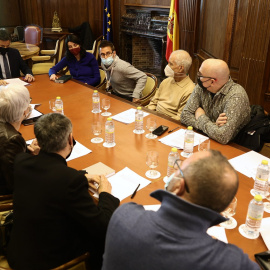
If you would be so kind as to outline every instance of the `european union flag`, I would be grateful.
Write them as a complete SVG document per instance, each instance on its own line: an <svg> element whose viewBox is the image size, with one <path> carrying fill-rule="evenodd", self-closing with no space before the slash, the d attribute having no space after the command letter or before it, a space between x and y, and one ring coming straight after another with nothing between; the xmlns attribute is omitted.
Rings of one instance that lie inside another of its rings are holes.
<svg viewBox="0 0 270 270"><path fill-rule="evenodd" d="M111 10L110 1L111 0L104 0L104 4L103 19L103 39L113 42L112 22Z"/></svg>

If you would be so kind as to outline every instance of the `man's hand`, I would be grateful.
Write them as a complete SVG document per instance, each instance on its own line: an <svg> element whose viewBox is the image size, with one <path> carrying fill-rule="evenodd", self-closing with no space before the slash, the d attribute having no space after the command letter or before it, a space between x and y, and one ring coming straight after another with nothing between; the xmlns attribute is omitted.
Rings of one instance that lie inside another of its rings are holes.
<svg viewBox="0 0 270 270"><path fill-rule="evenodd" d="M33 77L31 74L26 74L25 79L24 77L24 81L31 82L35 81L34 75Z"/></svg>
<svg viewBox="0 0 270 270"><path fill-rule="evenodd" d="M205 112L200 106L195 112L195 117L197 121L200 116L205 114Z"/></svg>
<svg viewBox="0 0 270 270"><path fill-rule="evenodd" d="M8 84L6 81L0 79L0 86L4 86Z"/></svg>
<svg viewBox="0 0 270 270"><path fill-rule="evenodd" d="M50 77L50 80L54 81L59 78L54 74L53 73Z"/></svg>
<svg viewBox="0 0 270 270"><path fill-rule="evenodd" d="M31 144L27 146L28 150L32 153L30 154L37 155L39 154L40 148L36 139L34 139Z"/></svg>
<svg viewBox="0 0 270 270"><path fill-rule="evenodd" d="M95 175L87 176L86 174L86 176L88 180L89 185L92 189L97 191L100 195L101 192L106 192L111 194L111 191L112 187L110 183L107 178L103 175L97 176L99 175Z"/></svg>
<svg viewBox="0 0 270 270"><path fill-rule="evenodd" d="M135 98L133 98L132 102L136 102L135 103L139 101L139 99Z"/></svg>
<svg viewBox="0 0 270 270"><path fill-rule="evenodd" d="M216 121L216 125L220 127L227 123L227 118L225 113L221 113Z"/></svg>

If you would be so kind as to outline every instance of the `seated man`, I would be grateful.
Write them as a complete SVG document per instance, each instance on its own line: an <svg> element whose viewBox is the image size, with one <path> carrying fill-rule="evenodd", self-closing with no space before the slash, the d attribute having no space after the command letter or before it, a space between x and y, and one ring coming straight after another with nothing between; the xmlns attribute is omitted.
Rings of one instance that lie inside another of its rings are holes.
<svg viewBox="0 0 270 270"><path fill-rule="evenodd" d="M107 90L111 85L112 89L112 94L113 94L126 99L130 101L136 102L141 97L141 93L145 87L147 79L147 75L130 64L120 59L116 54L115 48L112 42L103 39L99 46L99 51L101 59L101 65L106 73L107 85Z"/></svg>
<svg viewBox="0 0 270 270"><path fill-rule="evenodd" d="M114 213L109 224L106 239L105 250L102 270L135 270L139 269L178 270L199 270L203 269L212 270L260 270L259 266L251 261L243 251L234 245L225 243L213 238L206 233L207 229L226 220L220 213L227 207L236 194L238 187L238 178L236 172L224 156L217 151L209 151L197 152L181 164L177 162L179 175L171 180L167 188L168 191L160 190L155 191L150 195L161 202L161 207L157 212L145 210L143 206L132 203L123 204Z"/></svg>
<svg viewBox="0 0 270 270"><path fill-rule="evenodd" d="M197 129L201 130L211 138L223 144L226 144L232 140L237 134L250 120L250 111L249 100L245 90L241 85L234 83L230 77L230 72L227 64L223 60L215 59L207 59L202 64L198 73L198 83L196 86L183 110L181 117L181 122L188 126L192 126Z"/></svg>
<svg viewBox="0 0 270 270"><path fill-rule="evenodd" d="M152 99L147 108L160 112L177 120L180 120L180 116L183 109L188 99L194 88L194 84L187 74L192 63L192 59L186 51L182 50L178 50L171 53L168 64L165 69L165 74L168 78L163 81L160 85L155 95Z"/></svg>
<svg viewBox="0 0 270 270"><path fill-rule="evenodd" d="M102 255L104 250L105 236L108 223L113 212L119 206L119 200L111 195L111 185L104 176L89 176L88 182L84 171L78 171L67 166L66 160L73 148L72 124L68 118L61 114L53 113L42 116L35 124L34 131L41 150L37 157L26 153L18 155L15 160L14 171L14 223L8 248L8 262L13 269L49 269L54 268L88 251L90 252L90 261L91 269L101 269ZM100 200L96 206L88 191L89 184L94 188L93 181L99 184L98 191Z"/></svg>
<svg viewBox="0 0 270 270"><path fill-rule="evenodd" d="M31 82L35 80L33 76L32 70L29 68L22 58L18 50L13 48L9 48L10 44L10 38L8 34L5 30L0 30L0 85L5 85L8 83L3 80L6 79L20 77L20 70L25 76L24 80L28 82Z"/></svg>

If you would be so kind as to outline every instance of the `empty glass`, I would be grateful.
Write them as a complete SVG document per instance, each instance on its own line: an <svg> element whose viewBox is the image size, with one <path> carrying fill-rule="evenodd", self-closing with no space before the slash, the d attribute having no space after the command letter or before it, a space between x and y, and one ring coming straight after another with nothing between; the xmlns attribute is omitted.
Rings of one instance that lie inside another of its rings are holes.
<svg viewBox="0 0 270 270"><path fill-rule="evenodd" d="M233 218L231 217L236 214L237 199L235 196L229 205L229 206L220 214L227 218L229 218L228 220L222 223L220 223L220 227L221 226L227 229L232 229L236 227L237 225L237 221Z"/></svg>
<svg viewBox="0 0 270 270"><path fill-rule="evenodd" d="M146 133L146 138L150 139L154 139L157 138L157 135L154 135L152 132L156 129L157 125L156 121L155 119L150 117L149 119L148 117L146 124L146 128L151 132L147 134Z"/></svg>
<svg viewBox="0 0 270 270"><path fill-rule="evenodd" d="M99 122L94 122L96 123L92 123L92 133L96 136L97 136L101 135L102 131L102 124ZM91 140L92 143L99 143L103 142L103 138L97 137L93 138Z"/></svg>
<svg viewBox="0 0 270 270"><path fill-rule="evenodd" d="M153 179L159 178L161 175L158 171L154 170L152 170L158 166L159 159L159 155L157 151L148 151L147 153L146 160L146 164L149 166L150 170L148 170L145 174L148 178Z"/></svg>
<svg viewBox="0 0 270 270"><path fill-rule="evenodd" d="M265 212L270 213L270 185L268 181L268 193L265 198L266 200L267 198L268 202L264 202L264 208Z"/></svg>
<svg viewBox="0 0 270 270"><path fill-rule="evenodd" d="M198 151L208 151L210 148L210 141L208 138L207 140L200 138L202 139L199 139Z"/></svg>
<svg viewBox="0 0 270 270"><path fill-rule="evenodd" d="M108 112L107 111L110 107L110 99L106 98L103 98L101 101L102 108L105 110L105 112L100 115L105 116L110 116L111 114L112 113Z"/></svg>
<svg viewBox="0 0 270 270"><path fill-rule="evenodd" d="M54 112L56 112L55 105L55 99L51 99L50 101L49 99L49 108Z"/></svg>

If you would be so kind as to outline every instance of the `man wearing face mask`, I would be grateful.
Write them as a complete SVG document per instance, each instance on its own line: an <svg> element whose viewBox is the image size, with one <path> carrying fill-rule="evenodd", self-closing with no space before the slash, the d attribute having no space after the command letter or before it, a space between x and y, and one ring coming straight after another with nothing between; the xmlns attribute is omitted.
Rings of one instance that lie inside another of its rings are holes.
<svg viewBox="0 0 270 270"><path fill-rule="evenodd" d="M67 166L66 159L73 147L72 123L66 116L57 113L45 114L35 123L34 130L41 151L36 157L25 153L17 155L14 165L14 191L13 195L14 207L14 223L8 249L8 263L14 269L51 269L63 264L88 251L90 252L90 268L96 270L101 268L105 237L108 223L113 212L119 205L119 200L111 195L111 185L105 176L85 176L85 172L76 170ZM89 185L99 192L99 201L96 206L88 191ZM95 187L94 182L99 186Z"/></svg>
<svg viewBox="0 0 270 270"><path fill-rule="evenodd" d="M19 77L20 77L20 71L25 75L24 80L28 82L31 82L36 80L33 76L32 70L30 69L22 58L18 50L13 48L10 48L10 38L8 34L5 30L0 30L0 85L5 85L9 84L4 80L7 79Z"/></svg>
<svg viewBox="0 0 270 270"><path fill-rule="evenodd" d="M160 85L157 91L147 107L152 110L160 112L176 120L180 120L180 116L183 109L194 88L194 84L188 75L189 70L192 63L192 59L189 54L189 53L183 50L178 50L171 53L168 64L165 69L165 74L168 78L163 81Z"/></svg>
<svg viewBox="0 0 270 270"><path fill-rule="evenodd" d="M230 76L230 72L227 63L222 60L216 59L207 59L202 64L197 75L198 79L198 83L195 87L181 115L181 122L187 126L191 126L204 132L211 138L223 144L226 144L234 139L238 133L250 120L250 111L249 100L246 91L241 85L234 83Z"/></svg>
<svg viewBox="0 0 270 270"><path fill-rule="evenodd" d="M101 65L103 69L106 73L107 85L107 89L112 88L112 94L116 95L123 98L134 102L138 101L145 86L147 79L147 77L145 73L137 69L130 64L120 59L116 54L115 48L112 42L103 39L99 46L99 51L101 59Z"/></svg>

